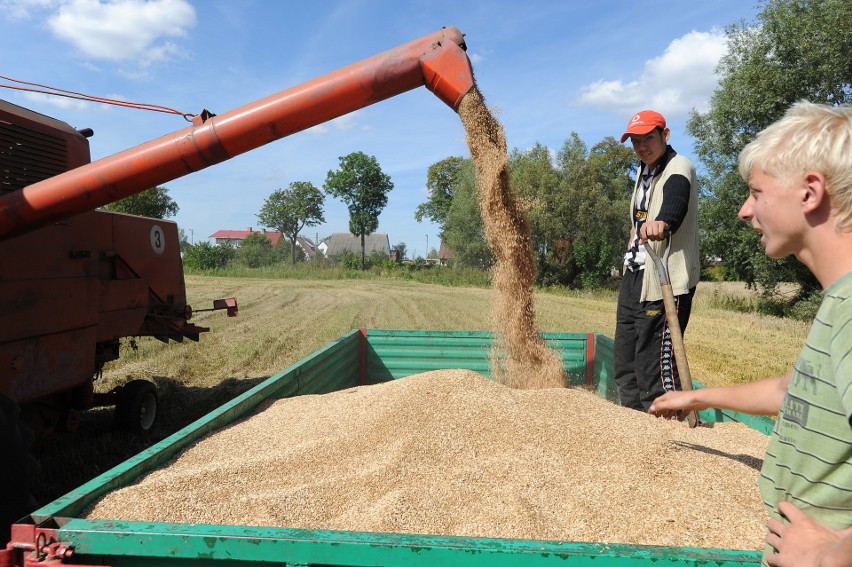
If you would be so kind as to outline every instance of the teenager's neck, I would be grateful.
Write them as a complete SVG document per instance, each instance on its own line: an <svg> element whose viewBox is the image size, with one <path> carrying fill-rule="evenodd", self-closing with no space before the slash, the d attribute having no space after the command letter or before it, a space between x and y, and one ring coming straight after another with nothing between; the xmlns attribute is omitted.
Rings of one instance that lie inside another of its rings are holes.
<svg viewBox="0 0 852 567"><path fill-rule="evenodd" d="M824 232L823 237L817 242L810 246L806 246L796 257L809 268L825 290L836 281L848 273L852 272L852 229L847 229L843 231L834 229Z"/></svg>

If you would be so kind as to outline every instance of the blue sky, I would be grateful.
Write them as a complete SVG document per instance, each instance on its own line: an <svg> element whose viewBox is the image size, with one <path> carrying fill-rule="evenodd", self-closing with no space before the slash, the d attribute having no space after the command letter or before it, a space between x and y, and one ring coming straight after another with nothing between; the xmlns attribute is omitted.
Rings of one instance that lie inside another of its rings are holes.
<svg viewBox="0 0 852 567"><path fill-rule="evenodd" d="M608 136L619 137L632 113L650 107L665 115L672 131L672 146L691 157L694 141L683 128L691 108L705 109L718 81L713 69L725 51L724 28L738 21L754 22L760 8L745 0L689 1L556 0L376 1L361 0L298 2L273 0L0 0L0 75L104 97L161 105L196 114L203 108L220 114L452 25L464 33L479 90L504 126L509 148L528 149L538 142L557 152L573 131L590 147ZM358 150L375 157L395 185L380 219L379 232L388 233L392 245L405 241L410 256L438 246L438 226L414 221L415 208L426 200L425 184L428 166L449 156L469 157L459 116L425 88L419 88L165 184L181 210L174 219L196 243L220 229L260 228L256 216L268 194L295 181L309 181L320 189L329 170L338 168L339 157ZM2 89L0 98L64 120L76 128L94 128L90 144L95 160L187 127L182 117ZM345 204L327 195L324 224L304 230L311 240L349 229Z"/></svg>

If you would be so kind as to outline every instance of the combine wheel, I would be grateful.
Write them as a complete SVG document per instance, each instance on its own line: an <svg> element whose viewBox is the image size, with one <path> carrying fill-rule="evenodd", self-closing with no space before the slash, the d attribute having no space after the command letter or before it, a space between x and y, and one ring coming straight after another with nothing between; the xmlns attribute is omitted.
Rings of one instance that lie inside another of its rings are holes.
<svg viewBox="0 0 852 567"><path fill-rule="evenodd" d="M32 441L32 434L19 418L20 411L17 405L10 399L0 395L0 445L3 455L0 467L0 549L5 548L10 536L10 525L25 516L37 508L37 503L31 492L31 483L38 472L38 463L30 452Z"/></svg>
<svg viewBox="0 0 852 567"><path fill-rule="evenodd" d="M115 411L115 418L117 426L137 434L146 434L151 431L156 421L158 410L158 398L155 384L144 380L133 380L122 387L118 395Z"/></svg>

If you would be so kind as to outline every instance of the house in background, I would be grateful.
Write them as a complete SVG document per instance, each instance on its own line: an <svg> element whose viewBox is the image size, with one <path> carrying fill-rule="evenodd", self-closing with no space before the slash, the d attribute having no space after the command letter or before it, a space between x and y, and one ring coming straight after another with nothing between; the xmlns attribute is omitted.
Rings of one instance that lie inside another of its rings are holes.
<svg viewBox="0 0 852 567"><path fill-rule="evenodd" d="M256 232L251 226L246 230L229 230L225 229L219 230L208 237L214 239L216 244L224 244L236 248L240 246L245 238ZM314 244L310 239L301 236L297 236L296 245L303 250L307 260L313 259L316 253L316 248ZM275 246L283 240L283 245L289 246L289 239L285 238L280 232L261 229L261 233L265 235L272 245Z"/></svg>
<svg viewBox="0 0 852 567"><path fill-rule="evenodd" d="M322 241L317 247L318 252L322 253L327 258L335 258L347 251L359 255L361 254L361 241L360 237L348 232L343 233L334 233L330 236ZM390 256L390 248L389 239L387 233L373 233L364 237L364 252L368 256L377 251Z"/></svg>
<svg viewBox="0 0 852 567"><path fill-rule="evenodd" d="M296 245L301 248L304 252L307 261L313 260L316 254L316 247L314 243L309 239L301 236L298 236L296 240Z"/></svg>
<svg viewBox="0 0 852 567"><path fill-rule="evenodd" d="M247 230L220 230L216 232L208 237L214 239L216 244L226 244L237 248L241 245L243 240L255 231L249 226ZM276 231L267 231L262 228L262 234L264 234L274 247L281 240L282 234Z"/></svg>
<svg viewBox="0 0 852 567"><path fill-rule="evenodd" d="M443 266L451 263L454 259L454 252L447 246L441 241L440 246L438 253L438 263Z"/></svg>

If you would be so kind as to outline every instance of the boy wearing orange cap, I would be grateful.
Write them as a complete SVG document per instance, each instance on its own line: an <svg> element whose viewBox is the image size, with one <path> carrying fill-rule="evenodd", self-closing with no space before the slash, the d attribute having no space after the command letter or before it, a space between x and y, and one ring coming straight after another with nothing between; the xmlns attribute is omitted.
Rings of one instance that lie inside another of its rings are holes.
<svg viewBox="0 0 852 567"><path fill-rule="evenodd" d="M624 261L623 279L619 290L614 352L615 374L621 405L646 412L654 399L666 392L680 389L680 382L674 358L670 332L667 324L659 280L653 265L646 266L644 243L650 241L658 255L663 257L667 241L670 240L669 272L681 329L685 331L690 316L692 299L700 277L697 216L697 187L695 170L690 160L678 154L668 143L670 133L663 116L652 110L643 110L631 118L621 138L622 143L629 139L641 162L631 202L631 230Z"/></svg>

